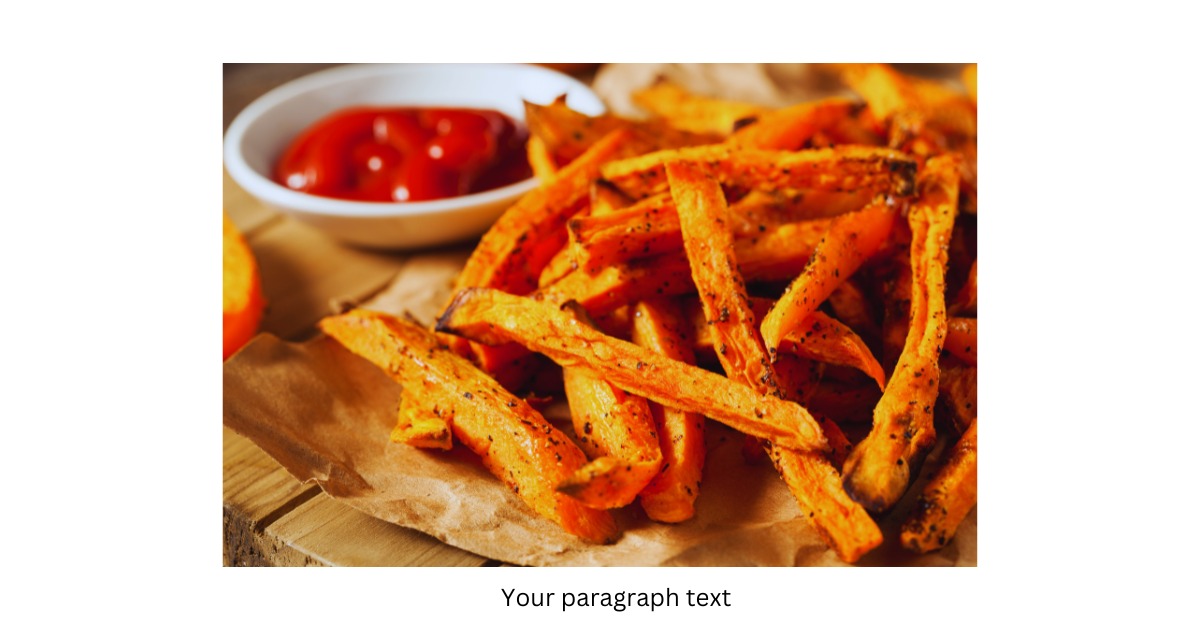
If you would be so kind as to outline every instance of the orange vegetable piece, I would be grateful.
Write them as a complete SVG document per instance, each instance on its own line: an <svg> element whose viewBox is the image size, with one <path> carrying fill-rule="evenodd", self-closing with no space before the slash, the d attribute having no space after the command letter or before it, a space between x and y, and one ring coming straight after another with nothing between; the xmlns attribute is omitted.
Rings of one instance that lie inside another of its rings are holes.
<svg viewBox="0 0 1200 630"><path fill-rule="evenodd" d="M977 318L950 318L947 323L947 332L944 345L944 349L972 366L978 365Z"/></svg>
<svg viewBox="0 0 1200 630"><path fill-rule="evenodd" d="M223 359L227 359L254 336L263 314L266 302L262 295L257 264L251 251L240 233L227 215L223 215Z"/></svg>
<svg viewBox="0 0 1200 630"><path fill-rule="evenodd" d="M485 466L536 512L560 524L569 533L597 542L614 542L618 532L612 516L605 511L593 509L554 488L587 461L583 452L528 404L512 394L464 358L446 349L430 331L387 314L355 309L343 315L324 318L318 326L352 352L374 363L405 387L405 396L415 387L423 405L436 402L444 417L452 417L453 437L481 457Z"/></svg>
<svg viewBox="0 0 1200 630"><path fill-rule="evenodd" d="M740 128L727 142L741 147L770 150L798 150L817 133L834 125L839 121L850 116L856 108L855 102L842 98L831 98L819 101L803 103L759 116L757 121Z"/></svg>
<svg viewBox="0 0 1200 630"><path fill-rule="evenodd" d="M704 416L651 402L651 411L654 416L664 467L641 492L641 505L651 519L662 522L681 522L693 516L706 454ZM695 359L685 335L686 324L676 300L659 298L638 302L634 308L632 337L635 344L674 360L694 366Z"/></svg>
<svg viewBox="0 0 1200 630"><path fill-rule="evenodd" d="M559 169L554 157L547 148L543 140L536 136L531 136L527 141L527 158L534 175L540 180L543 185L552 179L554 175Z"/></svg>
<svg viewBox="0 0 1200 630"><path fill-rule="evenodd" d="M862 210L833 219L827 235L823 238L804 273L792 282L785 293L763 320L761 330L767 348L773 359L777 354L779 345L788 334L798 329L801 323L825 301L844 278L849 279L889 236L898 211L890 198L881 197Z"/></svg>
<svg viewBox="0 0 1200 630"><path fill-rule="evenodd" d="M953 537L962 520L977 503L977 421L974 421L953 448L948 459L926 487L912 512L901 528L901 543L908 549L916 553L924 553L944 547Z"/></svg>
<svg viewBox="0 0 1200 630"><path fill-rule="evenodd" d="M911 317L908 335L897 366L875 411L872 431L852 452L843 469L844 485L848 494L869 510L879 512L888 509L898 501L909 485L912 463L922 458L934 441L933 408L937 398L938 364L946 329L944 278L948 247L957 211L959 174L957 157L942 156L928 161L920 182L922 194L910 209L908 220L912 233L911 256L912 282Z"/></svg>
<svg viewBox="0 0 1200 630"><path fill-rule="evenodd" d="M976 313L978 300L977 277L977 259L972 264L967 280L954 299L949 309L950 315L957 315L962 314L971 315Z"/></svg>
<svg viewBox="0 0 1200 630"><path fill-rule="evenodd" d="M454 334L482 343L497 344L513 341L544 354L563 367L588 367L603 379L624 390L672 407L704 415L745 433L778 441L783 446L800 450L826 450L828 445L817 423L803 407L772 396L761 395L745 385L598 332L569 313L551 304L483 288L473 288L459 293L438 321L437 330Z"/></svg>
<svg viewBox="0 0 1200 630"><path fill-rule="evenodd" d="M681 130L725 136L733 132L738 122L767 114L770 110L765 107L748 103L714 99L693 94L673 83L662 80L631 95L634 103L660 117L673 127Z"/></svg>

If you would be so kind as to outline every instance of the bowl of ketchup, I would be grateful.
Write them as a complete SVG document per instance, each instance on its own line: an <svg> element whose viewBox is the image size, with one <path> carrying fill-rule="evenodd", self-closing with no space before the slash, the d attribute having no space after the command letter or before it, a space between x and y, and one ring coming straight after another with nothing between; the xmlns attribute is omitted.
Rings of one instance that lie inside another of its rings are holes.
<svg viewBox="0 0 1200 630"><path fill-rule="evenodd" d="M235 181L263 203L317 227L350 244L385 249L426 247L469 239L483 233L508 206L537 185L526 160L523 100L546 105L565 93L569 107L591 116L604 113L603 103L587 87L566 75L531 65L485 64L391 64L345 66L309 75L268 92L238 115L225 135L225 166Z"/></svg>

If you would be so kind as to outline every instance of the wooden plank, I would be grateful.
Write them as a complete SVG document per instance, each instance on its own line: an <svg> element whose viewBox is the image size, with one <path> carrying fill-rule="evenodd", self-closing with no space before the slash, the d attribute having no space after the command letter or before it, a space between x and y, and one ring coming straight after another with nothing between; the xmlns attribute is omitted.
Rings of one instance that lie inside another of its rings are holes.
<svg viewBox="0 0 1200 630"><path fill-rule="evenodd" d="M369 516L321 494L297 507L265 530L265 536L282 541L305 556L331 566L473 566L496 565L486 558L447 545L426 534Z"/></svg>
<svg viewBox="0 0 1200 630"><path fill-rule="evenodd" d="M405 255L358 250L341 244L317 229L290 218L285 218L252 235L247 240L259 263L263 289L268 305L260 329L288 340L304 339L315 332L314 325L322 317L331 313L331 301L361 301L386 286L408 259Z"/></svg>

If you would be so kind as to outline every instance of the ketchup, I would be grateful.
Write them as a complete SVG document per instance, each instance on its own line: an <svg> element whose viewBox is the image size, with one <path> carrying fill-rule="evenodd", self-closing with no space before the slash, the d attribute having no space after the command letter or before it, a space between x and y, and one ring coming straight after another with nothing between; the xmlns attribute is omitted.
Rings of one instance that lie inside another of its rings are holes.
<svg viewBox="0 0 1200 630"><path fill-rule="evenodd" d="M447 198L490 190L532 177L525 149L528 132L506 116L493 110L388 108L357 107L337 111L316 122L294 139L275 166L275 181L291 189L325 197L371 202L420 201Z"/></svg>

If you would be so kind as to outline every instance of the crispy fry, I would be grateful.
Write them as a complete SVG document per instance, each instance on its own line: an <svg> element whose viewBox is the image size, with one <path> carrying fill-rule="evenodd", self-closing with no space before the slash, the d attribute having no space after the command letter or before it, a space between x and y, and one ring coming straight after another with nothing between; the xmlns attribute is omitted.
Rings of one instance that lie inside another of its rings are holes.
<svg viewBox="0 0 1200 630"><path fill-rule="evenodd" d="M949 540L953 538L958 526L977 502L977 421L974 421L953 448L946 462L926 487L909 517L902 526L901 541L905 548L916 553L924 553L944 547Z"/></svg>
<svg viewBox="0 0 1200 630"><path fill-rule="evenodd" d="M667 191L668 185L663 164L670 161L685 160L705 164L720 184L764 191L791 189L817 189L844 192L865 189L873 193L910 194L917 164L911 158L893 150L866 147L848 146L792 152L743 149L724 144L662 151L608 163L601 170L604 177L631 197L640 199Z"/></svg>
<svg viewBox="0 0 1200 630"><path fill-rule="evenodd" d="M668 406L704 415L745 433L774 440L782 446L799 450L826 450L828 445L815 420L801 406L770 396L760 395L750 388L707 371L667 358L627 342L603 335L551 304L511 295L491 289L475 288L460 292L438 322L437 329L484 343L495 344L516 341L534 351L543 353L564 367L587 367L617 387Z"/></svg>
<svg viewBox="0 0 1200 630"><path fill-rule="evenodd" d="M874 254L890 233L898 211L890 198L880 197L866 208L834 219L827 235L823 238L804 273L792 282L785 293L763 320L761 328L764 342L773 359L777 355L778 347L786 336L795 329L827 299L843 278L850 278L868 257Z"/></svg>
<svg viewBox="0 0 1200 630"><path fill-rule="evenodd" d="M598 377L588 368L563 367L564 384L578 441L591 461L558 486L558 490L575 497L592 507L606 509L628 505L659 471L662 459L654 422L648 402L643 397L629 394ZM596 330L600 329L581 307L573 303L575 317Z"/></svg>
<svg viewBox="0 0 1200 630"><path fill-rule="evenodd" d="M531 136L527 141L527 158L535 176L540 180L543 185L550 181L559 169L554 157L549 151L542 139L536 136Z"/></svg>
<svg viewBox="0 0 1200 630"><path fill-rule="evenodd" d="M875 380L881 391L884 387L884 373L880 365L864 342L848 327L819 311L809 316L798 328L786 337L780 347L779 362L790 356L856 368ZM693 350L702 356L717 358L716 343L708 318L695 301L689 299L684 302L686 312L694 330L693 341ZM761 320L772 304L770 300L754 299L752 307L757 322Z"/></svg>
<svg viewBox="0 0 1200 630"><path fill-rule="evenodd" d="M718 359L730 379L748 385L760 394L781 397L770 362L756 331L756 322L733 248L733 236L726 225L727 207L719 184L695 164L683 161L665 162L671 193L675 202L691 271L710 330L718 347Z"/></svg>
<svg viewBox="0 0 1200 630"><path fill-rule="evenodd" d="M977 319L973 318L950 318L947 322L947 331L944 345L944 349L974 367L978 364Z"/></svg>
<svg viewBox="0 0 1200 630"><path fill-rule="evenodd" d="M445 349L431 332L386 314L356 310L343 315L325 318L318 326L352 351L383 369L395 380L407 386L424 381L430 384L428 388L420 388L422 395L432 395L442 409L453 417L452 427L455 438L480 456L488 470L501 480L538 513L560 524L567 532L597 542L614 542L619 532L611 514L587 507L578 501L554 490L557 484L587 462L584 453L522 400L508 393L499 384L458 355Z"/></svg>
<svg viewBox="0 0 1200 630"><path fill-rule="evenodd" d="M847 278L829 295L828 302L836 318L854 330L875 337L879 337L880 331L873 309L868 298L859 284L852 278Z"/></svg>
<svg viewBox="0 0 1200 630"><path fill-rule="evenodd" d="M963 69L961 75L961 79L965 87L973 102L977 102L977 64L968 64Z"/></svg>
<svg viewBox="0 0 1200 630"><path fill-rule="evenodd" d="M633 204L633 200L631 199L610 183L603 179L593 180L589 191L590 205L589 216L603 216L610 213L616 212Z"/></svg>
<svg viewBox="0 0 1200 630"><path fill-rule="evenodd" d="M570 244L569 244L560 249L559 251L543 269L539 277L538 284L539 287L545 287L550 285L564 277L578 268Z"/></svg>
<svg viewBox="0 0 1200 630"><path fill-rule="evenodd" d="M636 92L632 96L634 103L665 120L672 127L686 131L724 136L733 132L736 123L741 120L758 117L770 112L769 108L747 103L719 100L696 95L668 81L660 81L649 87Z"/></svg>
<svg viewBox="0 0 1200 630"><path fill-rule="evenodd" d="M977 260L973 262L966 282L957 294L949 308L949 315L956 316L961 314L966 315L972 315L976 313L977 309L978 294L977 283Z"/></svg>
<svg viewBox="0 0 1200 630"><path fill-rule="evenodd" d="M911 473L910 466L923 457L935 436L932 410L937 397L938 361L946 329L944 291L946 253L957 209L959 172L956 157L946 156L929 160L921 179L921 196L910 210L912 283L911 322L907 339L898 364L875 411L872 431L852 452L844 467L844 483L848 494L869 510L878 512L891 508L907 488Z"/></svg>
<svg viewBox="0 0 1200 630"><path fill-rule="evenodd" d="M391 441L421 448L436 448L448 451L452 446L452 433L453 409L444 409L438 404L436 395L431 391L434 385L426 380L406 382L398 411L398 421L390 436Z"/></svg>
<svg viewBox="0 0 1200 630"><path fill-rule="evenodd" d="M701 414L693 413L651 402L651 411L654 416L664 467L641 492L641 505L651 519L662 522L680 522L694 516L694 503L698 495L706 453L705 436L705 419ZM671 359L694 366L695 360L686 336L687 325L675 300L662 298L641 301L634 306L633 343Z"/></svg>
<svg viewBox="0 0 1200 630"><path fill-rule="evenodd" d="M780 110L760 115L757 121L739 129L728 141L732 145L748 148L770 150L799 150L817 133L833 126L839 121L850 116L855 108L855 102L841 98L831 98L819 101L803 103Z"/></svg>
<svg viewBox="0 0 1200 630"><path fill-rule="evenodd" d="M893 121L893 137L898 127L907 127L903 132L919 134L928 124L944 132L972 136L976 134L974 105L960 94L936 82L904 75L884 64L847 64L842 77L866 102L877 120L884 123Z"/></svg>
<svg viewBox="0 0 1200 630"><path fill-rule="evenodd" d="M558 164L567 164L575 160L607 134L620 130L633 134L651 150L665 149L701 145L719 141L719 136L707 134L696 134L674 129L662 121L635 122L610 115L591 117L572 110L566 106L565 99L560 99L550 105L542 106L526 102L526 121L532 137L540 138Z"/></svg>
<svg viewBox="0 0 1200 630"><path fill-rule="evenodd" d="M977 417L978 406L977 395L977 382L978 368L967 364L951 355L944 354L939 361L940 376L938 388L939 392L939 400L949 413L946 419L957 434L961 435Z"/></svg>
<svg viewBox="0 0 1200 630"><path fill-rule="evenodd" d="M559 304L572 300L580 302L591 315L598 316L624 305L649 297L682 295L695 290L685 252L670 253L611 266L594 275L588 274L583 268L571 273L533 295L539 300ZM749 281L772 281L792 278L803 269L821 236L828 228L829 220L816 220L778 226L753 237L735 240L734 248L742 276Z"/></svg>

